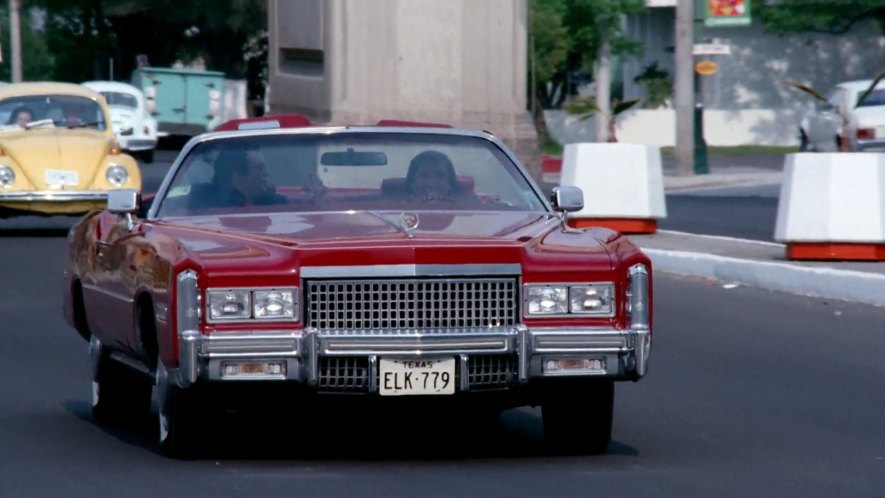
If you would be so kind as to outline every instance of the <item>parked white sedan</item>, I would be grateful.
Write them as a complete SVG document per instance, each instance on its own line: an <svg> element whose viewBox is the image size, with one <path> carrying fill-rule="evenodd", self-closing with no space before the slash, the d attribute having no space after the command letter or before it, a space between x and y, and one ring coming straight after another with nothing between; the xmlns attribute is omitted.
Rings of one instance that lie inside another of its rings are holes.
<svg viewBox="0 0 885 498"><path fill-rule="evenodd" d="M847 126L848 150L855 151L881 149L885 150L885 80L880 81L872 91L863 98L863 94L873 85L873 80L856 80L837 84L826 96L827 102L817 101L815 110L804 117L800 125L800 149L804 151L839 151L843 127Z"/></svg>
<svg viewBox="0 0 885 498"><path fill-rule="evenodd" d="M147 162L153 162L154 151L158 143L157 122L150 114L146 108L144 95L140 89L127 83L109 81L87 81L83 85L102 94L108 103L113 129L121 148Z"/></svg>

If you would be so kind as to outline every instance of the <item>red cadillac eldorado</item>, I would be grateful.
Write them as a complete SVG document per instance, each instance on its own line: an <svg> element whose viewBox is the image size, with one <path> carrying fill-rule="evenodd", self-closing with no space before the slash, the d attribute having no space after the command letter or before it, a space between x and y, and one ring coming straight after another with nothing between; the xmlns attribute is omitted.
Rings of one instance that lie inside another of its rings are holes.
<svg viewBox="0 0 885 498"><path fill-rule="evenodd" d="M606 452L611 436L615 381L635 381L646 375L652 338L652 272L649 258L621 234L604 228L574 229L567 226L566 213L583 208L582 191L573 187L555 187L549 201L503 142L483 131L396 125L383 126L315 127L218 131L195 137L183 148L152 200L131 189L111 191L106 209L88 214L71 229L65 269L65 318L90 345L93 415L102 423L157 410L160 447L176 455L200 445L201 422L217 400L236 389L268 394L277 388L303 405L344 398L347 404L431 403L444 407L481 407L495 413L518 406L541 406L545 436L556 448L591 453Z"/></svg>

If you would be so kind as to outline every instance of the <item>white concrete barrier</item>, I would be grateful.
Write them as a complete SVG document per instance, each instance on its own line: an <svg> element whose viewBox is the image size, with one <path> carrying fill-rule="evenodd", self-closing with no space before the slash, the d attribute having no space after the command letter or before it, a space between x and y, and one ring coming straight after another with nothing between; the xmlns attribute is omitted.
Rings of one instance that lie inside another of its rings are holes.
<svg viewBox="0 0 885 498"><path fill-rule="evenodd" d="M569 216L569 223L576 227L603 226L627 233L654 233L657 229L657 220L666 217L666 208L660 150L658 146L626 143L576 143L565 145L562 164L561 185L580 187L584 193L584 209Z"/></svg>
<svg viewBox="0 0 885 498"><path fill-rule="evenodd" d="M845 260L885 260L885 153L795 153L786 155L783 181L780 193L774 239L787 244L786 255L788 259Z"/></svg>

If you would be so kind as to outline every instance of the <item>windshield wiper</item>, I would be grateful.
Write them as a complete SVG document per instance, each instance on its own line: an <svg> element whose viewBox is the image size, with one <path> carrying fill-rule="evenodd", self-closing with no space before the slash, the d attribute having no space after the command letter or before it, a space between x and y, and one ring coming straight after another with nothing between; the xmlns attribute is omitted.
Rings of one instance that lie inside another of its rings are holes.
<svg viewBox="0 0 885 498"><path fill-rule="evenodd" d="M97 122L84 122L69 124L64 125L69 129L89 127L95 127L102 123L100 122L95 121Z"/></svg>

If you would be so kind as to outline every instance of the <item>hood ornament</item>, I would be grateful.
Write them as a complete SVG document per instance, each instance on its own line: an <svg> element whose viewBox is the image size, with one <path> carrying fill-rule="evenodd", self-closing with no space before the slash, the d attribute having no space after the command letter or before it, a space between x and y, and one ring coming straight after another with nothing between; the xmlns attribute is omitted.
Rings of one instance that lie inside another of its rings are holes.
<svg viewBox="0 0 885 498"><path fill-rule="evenodd" d="M409 238L413 238L413 232L418 226L420 221L417 214L413 213L407 213L403 212L400 216L400 227L403 231Z"/></svg>

